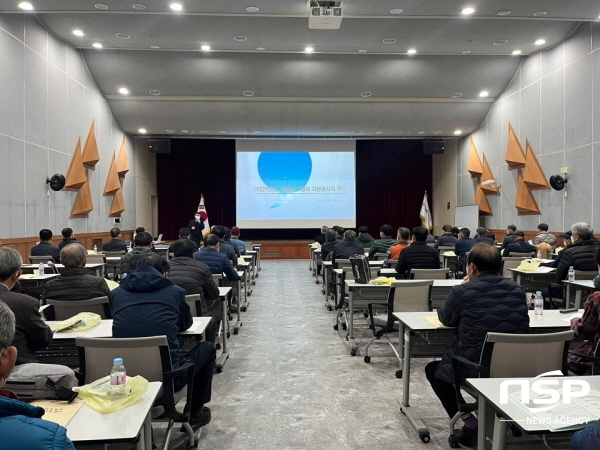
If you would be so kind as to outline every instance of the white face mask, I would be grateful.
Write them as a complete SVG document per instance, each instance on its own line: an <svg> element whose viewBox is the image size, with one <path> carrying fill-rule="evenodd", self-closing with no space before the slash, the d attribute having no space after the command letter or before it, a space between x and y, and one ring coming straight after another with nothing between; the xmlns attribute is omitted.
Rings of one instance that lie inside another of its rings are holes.
<svg viewBox="0 0 600 450"><path fill-rule="evenodd" d="M200 216L195 216L196 221L197 220L200 220Z"/></svg>

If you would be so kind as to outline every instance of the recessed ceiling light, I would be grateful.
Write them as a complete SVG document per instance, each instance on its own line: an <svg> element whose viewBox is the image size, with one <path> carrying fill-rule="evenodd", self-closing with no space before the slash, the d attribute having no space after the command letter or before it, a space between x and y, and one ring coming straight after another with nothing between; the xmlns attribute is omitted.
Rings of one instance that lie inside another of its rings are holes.
<svg viewBox="0 0 600 450"><path fill-rule="evenodd" d="M165 132L170 133L172 133L176 131L173 129L166 129Z"/></svg>
<svg viewBox="0 0 600 450"><path fill-rule="evenodd" d="M504 45L508 43L508 40L504 39L498 39L500 40L495 40L493 43L493 45Z"/></svg>
<svg viewBox="0 0 600 450"><path fill-rule="evenodd" d="M404 134L404 131L398 131L395 133L400 134Z"/></svg>
<svg viewBox="0 0 600 450"><path fill-rule="evenodd" d="M265 49L265 47L257 47L256 50L260 51L264 51Z"/></svg>
<svg viewBox="0 0 600 450"><path fill-rule="evenodd" d="M359 49L358 52L361 53L365 53L368 51L365 49Z"/></svg>
<svg viewBox="0 0 600 450"><path fill-rule="evenodd" d="M132 5L132 8L138 10L144 10L146 9L146 5L137 3Z"/></svg>
<svg viewBox="0 0 600 450"><path fill-rule="evenodd" d="M108 8L108 5L99 3L94 5L96 9L105 10L109 9Z"/></svg>
<svg viewBox="0 0 600 450"><path fill-rule="evenodd" d="M523 52L520 50L513 50L512 53L514 55L519 55Z"/></svg>
<svg viewBox="0 0 600 450"><path fill-rule="evenodd" d="M73 29L73 34L80 37L85 35L84 34L83 31L79 30L80 29L75 29L74 31Z"/></svg>
<svg viewBox="0 0 600 450"><path fill-rule="evenodd" d="M199 131L199 133L207 133L207 131L206 130L203 130Z"/></svg>
<svg viewBox="0 0 600 450"><path fill-rule="evenodd" d="M246 130L245 133L248 134L254 134L254 130Z"/></svg>
<svg viewBox="0 0 600 450"><path fill-rule="evenodd" d="M97 49L103 48L103 45L100 43L97 42L92 44L94 48L99 48Z"/></svg>
<svg viewBox="0 0 600 450"><path fill-rule="evenodd" d="M154 45L150 46L151 49L158 49L161 47Z"/></svg>
<svg viewBox="0 0 600 450"><path fill-rule="evenodd" d="M129 94L129 90L127 88L123 87L122 87L118 89L119 93L123 95L125 95Z"/></svg>
<svg viewBox="0 0 600 450"><path fill-rule="evenodd" d="M415 54L417 53L416 49L409 49L408 51L407 49L407 54Z"/></svg>
<svg viewBox="0 0 600 450"><path fill-rule="evenodd" d="M182 133L189 133L189 131L187 130L181 130Z"/></svg>
<svg viewBox="0 0 600 450"><path fill-rule="evenodd" d="M454 131L454 135L460 135L462 134L462 130L458 129Z"/></svg>
<svg viewBox="0 0 600 450"><path fill-rule="evenodd" d="M116 33L116 35L115 36L120 39L129 39L130 37L131 36L125 33Z"/></svg>
<svg viewBox="0 0 600 450"><path fill-rule="evenodd" d="M503 16L510 15L512 11L508 10L502 10L498 11L497 15L499 16Z"/></svg>
<svg viewBox="0 0 600 450"><path fill-rule="evenodd" d="M255 6L250 6L246 7L246 9L247 12L252 12L252 13L260 11L259 10L259 8Z"/></svg>
<svg viewBox="0 0 600 450"><path fill-rule="evenodd" d="M305 47L304 52L307 53L312 53L314 50L314 48L312 47Z"/></svg>
<svg viewBox="0 0 600 450"><path fill-rule="evenodd" d="M451 98L458 98L462 97L463 94L459 92L457 92L452 94L451 93Z"/></svg>
<svg viewBox="0 0 600 450"><path fill-rule="evenodd" d="M34 9L31 3L27 2L22 2L17 6L21 9L29 11Z"/></svg>
<svg viewBox="0 0 600 450"><path fill-rule="evenodd" d="M157 96L161 95L161 92L158 90L151 90L149 91L150 95Z"/></svg>
<svg viewBox="0 0 600 450"><path fill-rule="evenodd" d="M433 135L434 133L435 135L443 133L443 131L437 130L438 131L433 131Z"/></svg>
<svg viewBox="0 0 600 450"><path fill-rule="evenodd" d="M468 8L464 8L461 12L462 15L470 15L474 13L475 11L475 9L471 7L466 7Z"/></svg>
<svg viewBox="0 0 600 450"><path fill-rule="evenodd" d="M395 8L390 11L391 14L399 14L403 13L404 10L399 8Z"/></svg>
<svg viewBox="0 0 600 450"><path fill-rule="evenodd" d="M171 3L170 6L171 9L175 11L180 11L184 8L183 7L180 3Z"/></svg>
<svg viewBox="0 0 600 450"><path fill-rule="evenodd" d="M465 50L467 51L463 51L460 53L465 54L471 54L472 52L473 51Z"/></svg>
<svg viewBox="0 0 600 450"><path fill-rule="evenodd" d="M246 41L248 38L245 36L234 36L234 40L240 42Z"/></svg>
<svg viewBox="0 0 600 450"><path fill-rule="evenodd" d="M535 45L541 45L545 44L546 41L543 39L539 39L535 41Z"/></svg>
<svg viewBox="0 0 600 450"><path fill-rule="evenodd" d="M351 132L354 134L359 134L362 132L358 130L356 130Z"/></svg>
<svg viewBox="0 0 600 450"><path fill-rule="evenodd" d="M423 131L419 131L418 134L425 134L425 132Z"/></svg>
<svg viewBox="0 0 600 450"><path fill-rule="evenodd" d="M223 130L222 130L218 132L221 134L225 134L227 132Z"/></svg>
<svg viewBox="0 0 600 450"><path fill-rule="evenodd" d="M262 134L262 131L260 130L255 130L255 134Z"/></svg>
<svg viewBox="0 0 600 450"><path fill-rule="evenodd" d="M533 16L538 17L544 16L548 14L547 13L546 11L540 11L533 13Z"/></svg>
<svg viewBox="0 0 600 450"><path fill-rule="evenodd" d="M393 44L397 42L397 40L393 38L386 38L385 40L384 38L382 42L385 44Z"/></svg>
<svg viewBox="0 0 600 450"><path fill-rule="evenodd" d="M146 134L147 132L148 131L144 128L140 128L139 130L138 128L138 132L142 134Z"/></svg>
<svg viewBox="0 0 600 450"><path fill-rule="evenodd" d="M201 50L205 51L209 51L211 50L211 46L209 45L202 45L201 48Z"/></svg>
<svg viewBox="0 0 600 450"><path fill-rule="evenodd" d="M382 134L382 131L376 131L375 134Z"/></svg>
<svg viewBox="0 0 600 450"><path fill-rule="evenodd" d="M481 97L487 97L489 96L489 92L484 90L479 93L480 98Z"/></svg>
<svg viewBox="0 0 600 450"><path fill-rule="evenodd" d="M363 92L362 94L361 92L361 97L366 98L371 97L372 93L370 92Z"/></svg>
<svg viewBox="0 0 600 450"><path fill-rule="evenodd" d="M243 91L243 95L247 97L251 97L254 96L254 92L249 90L245 90L247 91Z"/></svg>

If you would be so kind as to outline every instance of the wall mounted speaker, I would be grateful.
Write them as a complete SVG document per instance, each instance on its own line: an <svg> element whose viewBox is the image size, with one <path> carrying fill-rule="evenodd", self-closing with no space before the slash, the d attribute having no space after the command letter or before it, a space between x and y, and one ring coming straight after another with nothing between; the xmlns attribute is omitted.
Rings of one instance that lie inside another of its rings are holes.
<svg viewBox="0 0 600 450"><path fill-rule="evenodd" d="M445 146L445 142L442 140L423 140L424 144L423 151L424 154L443 154L444 152Z"/></svg>
<svg viewBox="0 0 600 450"><path fill-rule="evenodd" d="M65 185L65 176L57 173L58 174L54 174L51 178L47 178L46 182L53 191L60 191Z"/></svg>
<svg viewBox="0 0 600 450"><path fill-rule="evenodd" d="M567 183L566 175L565 177L564 177L558 174L557 174L550 176L549 182L552 188L557 191L560 191L564 189Z"/></svg>
<svg viewBox="0 0 600 450"><path fill-rule="evenodd" d="M151 153L170 153L171 149L170 148L170 139L149 139L149 149Z"/></svg>

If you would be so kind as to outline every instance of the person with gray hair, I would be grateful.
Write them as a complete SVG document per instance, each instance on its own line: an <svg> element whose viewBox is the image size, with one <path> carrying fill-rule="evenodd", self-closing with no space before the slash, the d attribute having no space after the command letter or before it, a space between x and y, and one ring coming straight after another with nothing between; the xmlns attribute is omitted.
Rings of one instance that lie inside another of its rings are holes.
<svg viewBox="0 0 600 450"><path fill-rule="evenodd" d="M51 342L53 333L42 317L39 311L39 301L27 295L11 291L21 274L22 257L19 252L12 248L2 247L0 251L0 303L4 302L14 313L16 321L15 334L11 344L18 350L17 364L32 362L39 362L35 352L47 347Z"/></svg>
<svg viewBox="0 0 600 450"><path fill-rule="evenodd" d="M314 241L319 243L319 244L323 245L326 240L325 235L328 229L329 229L328 226L324 225L321 228L320 233L315 239Z"/></svg>
<svg viewBox="0 0 600 450"><path fill-rule="evenodd" d="M572 233L571 240L573 244L561 252L561 257L560 262L556 271L556 279L559 284L567 277L568 271L571 266L576 270L585 271L597 271L597 266L595 259L595 251L599 241L592 240L593 234L593 228L588 224L583 222L579 222L572 225L571 229ZM560 294L557 298L563 298ZM553 292L553 298L555 293Z"/></svg>
<svg viewBox="0 0 600 450"><path fill-rule="evenodd" d="M18 400L15 394L10 391L2 389L14 366L18 355L18 349L11 345L14 338L16 321L14 314L6 304L0 301L0 434L3 438L2 449L7 450L25 449L32 450L54 449L59 450L74 450L75 448L72 443L67 437L65 428L57 424L40 419L44 412L43 408L27 404ZM4 254L3 259L8 255Z"/></svg>
<svg viewBox="0 0 600 450"><path fill-rule="evenodd" d="M343 234L343 240L337 242L333 248L331 261L334 265L336 259L347 259L354 255L364 255L364 248L356 239L356 233L352 230L346 230Z"/></svg>
<svg viewBox="0 0 600 450"><path fill-rule="evenodd" d="M85 267L87 254L87 250L80 244L70 244L63 248L60 254L61 262L65 267L61 271L61 276L47 282L44 287L43 298L44 302L48 298L60 300L83 300L106 296L110 298L111 291L104 278L90 274Z"/></svg>

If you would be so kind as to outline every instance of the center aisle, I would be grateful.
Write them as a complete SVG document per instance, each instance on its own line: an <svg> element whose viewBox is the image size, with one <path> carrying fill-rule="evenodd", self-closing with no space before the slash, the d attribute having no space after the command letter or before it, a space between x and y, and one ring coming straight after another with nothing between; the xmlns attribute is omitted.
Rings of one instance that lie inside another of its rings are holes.
<svg viewBox="0 0 600 450"><path fill-rule="evenodd" d="M362 356L350 357L344 331L333 331L334 313L325 309L320 285L315 284L306 260L261 260L262 267L239 334L227 342L232 354L222 374L216 374L213 381L212 422L202 430L198 449L256 449L344 449L381 448L399 449L426 448L430 450L445 449L447 436L441 405L433 404L434 396L423 375L424 382L415 380L413 400L423 403L423 411L431 410L435 418L427 422L432 430L432 441L424 446L399 410L402 381L394 377L396 361L386 343L379 343L378 361L368 365L363 362ZM364 321L357 320L359 343L364 349L368 336ZM415 372L422 372L425 360L414 365Z"/></svg>

